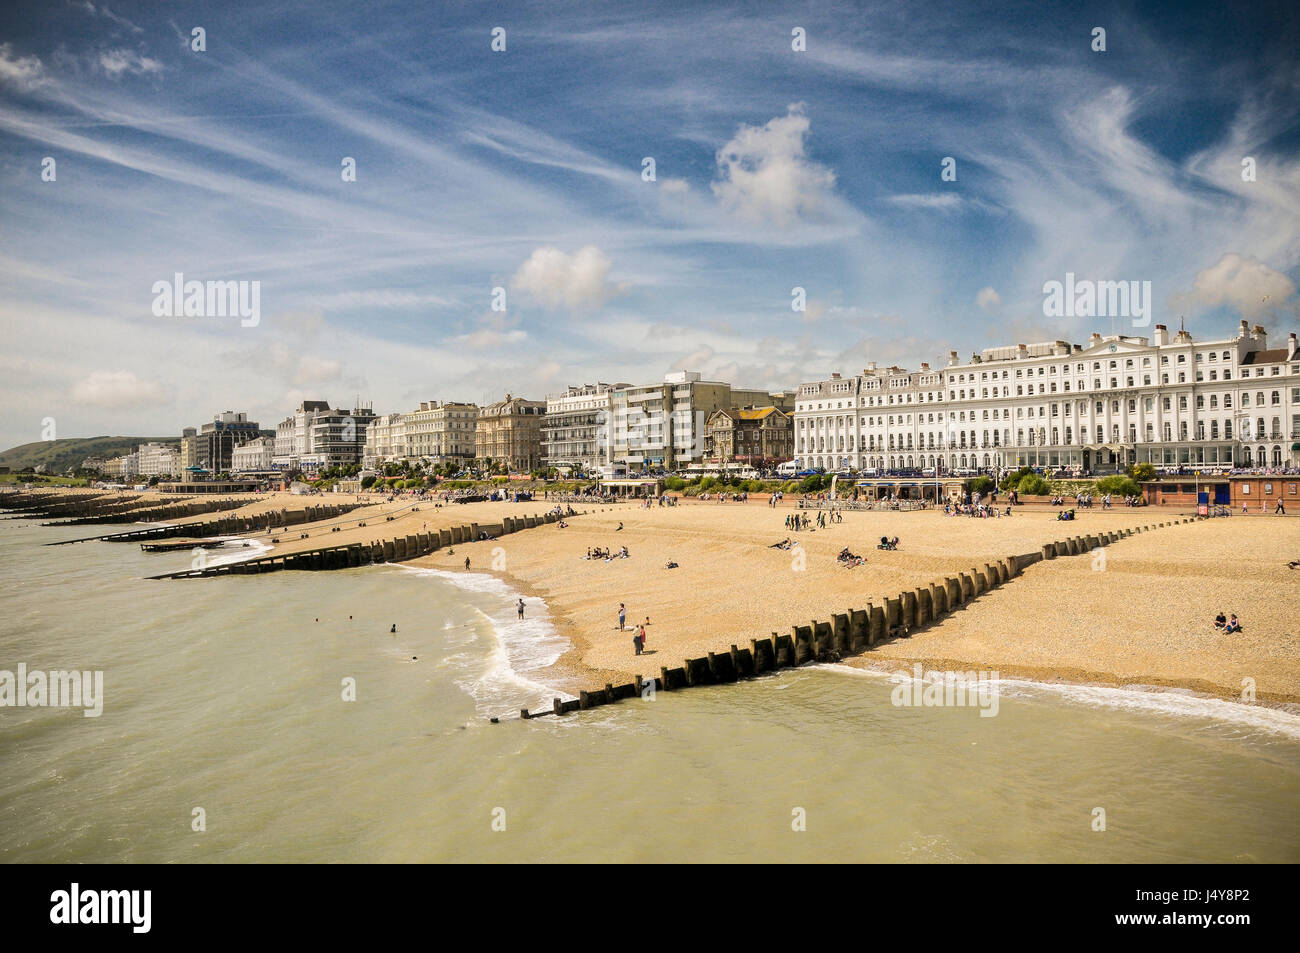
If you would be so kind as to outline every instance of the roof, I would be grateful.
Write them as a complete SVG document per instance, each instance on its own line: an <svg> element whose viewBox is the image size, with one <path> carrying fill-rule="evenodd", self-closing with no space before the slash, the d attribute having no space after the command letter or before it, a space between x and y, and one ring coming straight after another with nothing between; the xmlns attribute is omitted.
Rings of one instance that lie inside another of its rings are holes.
<svg viewBox="0 0 1300 953"><path fill-rule="evenodd" d="M763 420L775 414L784 414L780 409L773 406L758 408L733 408L717 410L716 414L723 415L735 420Z"/></svg>
<svg viewBox="0 0 1300 953"><path fill-rule="evenodd" d="M1239 363L1243 365L1284 363L1288 360L1286 348L1278 348L1251 352L1243 356Z"/></svg>

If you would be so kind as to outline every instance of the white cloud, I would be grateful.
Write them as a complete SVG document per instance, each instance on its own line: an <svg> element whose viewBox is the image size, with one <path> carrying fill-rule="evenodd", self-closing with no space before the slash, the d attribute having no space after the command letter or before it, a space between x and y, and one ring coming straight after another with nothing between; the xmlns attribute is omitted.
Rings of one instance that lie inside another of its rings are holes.
<svg viewBox="0 0 1300 953"><path fill-rule="evenodd" d="M310 355L304 355L299 360L291 382L294 387L303 387L314 384L340 379L342 367L339 361Z"/></svg>
<svg viewBox="0 0 1300 953"><path fill-rule="evenodd" d="M43 67L40 59L35 56L15 56L10 43L2 43L0 47L0 80L4 81L23 88L35 85L43 78Z"/></svg>
<svg viewBox="0 0 1300 953"><path fill-rule="evenodd" d="M98 58L98 65L107 75L116 78L123 74L141 74L161 72L163 68L161 62L125 49L103 51Z"/></svg>
<svg viewBox="0 0 1300 953"><path fill-rule="evenodd" d="M676 178L665 178L659 180L659 186L662 191L669 194L682 194L689 191L689 184L686 179Z"/></svg>
<svg viewBox="0 0 1300 953"><path fill-rule="evenodd" d="M528 336L526 332L517 329L507 331L503 331L485 328L454 337L455 343L463 347L474 350L486 350L520 344L527 340Z"/></svg>
<svg viewBox="0 0 1300 953"><path fill-rule="evenodd" d="M512 286L526 292L550 310L565 307L575 309L599 307L620 290L608 281L611 262L598 247L587 245L570 255L554 247L537 248L511 279Z"/></svg>
<svg viewBox="0 0 1300 953"><path fill-rule="evenodd" d="M74 386L72 392L72 399L79 404L105 408L124 408L141 406L166 400L163 388L154 382L141 380L129 371L95 371Z"/></svg>
<svg viewBox="0 0 1300 953"><path fill-rule="evenodd" d="M963 203L962 198L954 193L928 193L926 194L900 194L891 196L887 199L892 203L908 207L950 211L959 208Z"/></svg>
<svg viewBox="0 0 1300 953"><path fill-rule="evenodd" d="M991 287L985 287L978 292L975 298L975 304L983 310L987 311L1000 305L1001 303L1001 298L997 291Z"/></svg>
<svg viewBox="0 0 1300 953"><path fill-rule="evenodd" d="M1251 320L1267 315L1290 300L1296 293L1296 287L1288 277L1254 258L1244 257L1235 253L1227 253L1214 265L1197 273L1192 291L1175 296L1175 304L1189 309L1210 308L1225 306L1240 313L1242 317Z"/></svg>
<svg viewBox="0 0 1300 953"><path fill-rule="evenodd" d="M804 215L817 217L826 205L836 178L832 171L808 159L805 152L805 138L811 126L800 104L793 104L784 117L774 118L761 127L742 125L735 137L718 151L716 157L720 180L710 185L725 209L742 219L787 227Z"/></svg>

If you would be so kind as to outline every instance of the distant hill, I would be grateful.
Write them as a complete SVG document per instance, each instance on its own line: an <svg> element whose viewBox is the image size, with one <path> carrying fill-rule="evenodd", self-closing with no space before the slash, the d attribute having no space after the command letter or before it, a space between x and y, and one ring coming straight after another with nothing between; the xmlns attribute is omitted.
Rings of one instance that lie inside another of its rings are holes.
<svg viewBox="0 0 1300 953"><path fill-rule="evenodd" d="M68 469L77 467L88 457L109 458L132 452L139 445L153 442L179 448L179 438L175 436L167 437L100 436L88 438L67 438L23 444L0 453L0 466L6 466L15 471L44 464L50 473L61 473Z"/></svg>

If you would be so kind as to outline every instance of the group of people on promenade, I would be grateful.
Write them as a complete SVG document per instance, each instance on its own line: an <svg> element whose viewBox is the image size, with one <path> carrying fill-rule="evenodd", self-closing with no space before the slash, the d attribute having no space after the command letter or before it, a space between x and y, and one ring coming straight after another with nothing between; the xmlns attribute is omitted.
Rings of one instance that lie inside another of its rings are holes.
<svg viewBox="0 0 1300 953"><path fill-rule="evenodd" d="M745 503L748 499L748 491L743 491L739 493L733 492L720 492L716 494L712 494L708 492L701 493L698 498L702 501L715 500L719 503L728 502L738 502Z"/></svg>
<svg viewBox="0 0 1300 953"><path fill-rule="evenodd" d="M995 506L984 502L970 503L950 503L944 505L944 512L946 516L966 516L976 518L999 518L1004 515L1010 517L1012 513L1012 506L1008 504L1004 513Z"/></svg>

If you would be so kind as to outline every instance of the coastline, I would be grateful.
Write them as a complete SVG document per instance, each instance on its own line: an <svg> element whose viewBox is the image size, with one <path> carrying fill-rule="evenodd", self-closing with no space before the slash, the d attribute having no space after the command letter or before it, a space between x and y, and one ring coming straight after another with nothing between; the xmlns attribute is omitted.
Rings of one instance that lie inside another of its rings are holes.
<svg viewBox="0 0 1300 953"><path fill-rule="evenodd" d="M508 568L491 571L515 590L543 600L572 647L555 665L557 676L569 690L658 675L660 665L675 667L686 657L696 657L857 606L890 592L978 564L990 553L982 532L1016 530L1011 547L1023 553L1031 543L1126 520L1138 525L1172 515L1155 511L1112 511L1065 530L1047 513L1022 513L1010 521L951 520L943 527L970 538L973 555L965 558L917 536L916 520L942 521L940 514L847 514L844 526L800 538L809 563L802 575L789 573L789 555L763 545L778 534L752 525L761 508L696 505L677 508L678 512L628 510L574 519L569 529L540 528L496 542L509 554ZM1243 677L1256 681L1254 704L1300 705L1300 650L1292 623L1300 604L1286 587L1291 579L1276 550L1288 547L1294 524L1252 517L1261 540L1255 551L1231 533L1242 528L1222 520L1166 527L1110 545L1107 572L1095 572L1090 554L1034 565L1018 578L906 638L879 645L847 664L891 667L920 661L928 667L994 670L1048 684L1152 686L1240 702ZM899 553L868 553L868 572L830 568L847 535L853 550L880 525L904 536ZM630 649L631 628L621 633L608 624L619 602L627 602L629 623L651 613L650 657L635 657ZM1207 624L1216 606L1230 607L1249 622L1243 636L1224 636ZM633 560L584 561L580 554L589 540L603 546L629 545ZM1220 566L1225 532L1237 552L1237 565L1227 572ZM1238 581L1254 564L1260 566L1258 583L1243 591ZM665 574L660 558L679 558L684 568ZM743 575L728 568L741 563L755 567ZM415 563L449 562L436 553Z"/></svg>
<svg viewBox="0 0 1300 953"><path fill-rule="evenodd" d="M841 524L794 534L782 525L793 506L769 507L758 498L746 503L685 502L673 508L597 502L579 504L566 529L552 523L486 541L461 543L399 565L460 575L464 557L471 557L471 573L496 578L512 593L543 604L552 626L569 644L546 668L545 685L568 694L659 674L660 668L824 618L1008 555L1036 551L1043 543L1069 535L1168 522L1184 510L1152 507L1083 511L1075 523L1063 525L1052 508L1025 506L1008 519L948 518L937 512L849 511ZM930 625L846 661L855 667L896 669L919 661L928 668L992 670L1046 684L1150 686L1239 702L1243 677L1255 680L1255 705L1300 705L1300 600L1285 562L1293 553L1296 524L1266 516L1170 525L1107 546L1101 573L1089 554L1033 565L1025 573ZM275 538L275 553L406 535L474 521L489 526L505 517L541 514L555 502L453 504L403 499L379 503L345 519L308 524ZM646 655L633 655L632 630L612 625L619 602L626 603L629 624L651 616ZM1227 637L1208 624L1215 611L1240 612L1245 633ZM587 560L582 555L593 546L618 550L625 544L631 559ZM864 556L866 565L846 570L834 558L842 547ZM873 544L883 534L903 538L898 552L878 552ZM258 509L303 503L265 495L250 503ZM772 543L788 537L799 542L796 550L774 550ZM260 547L216 558L241 559L265 552Z"/></svg>

